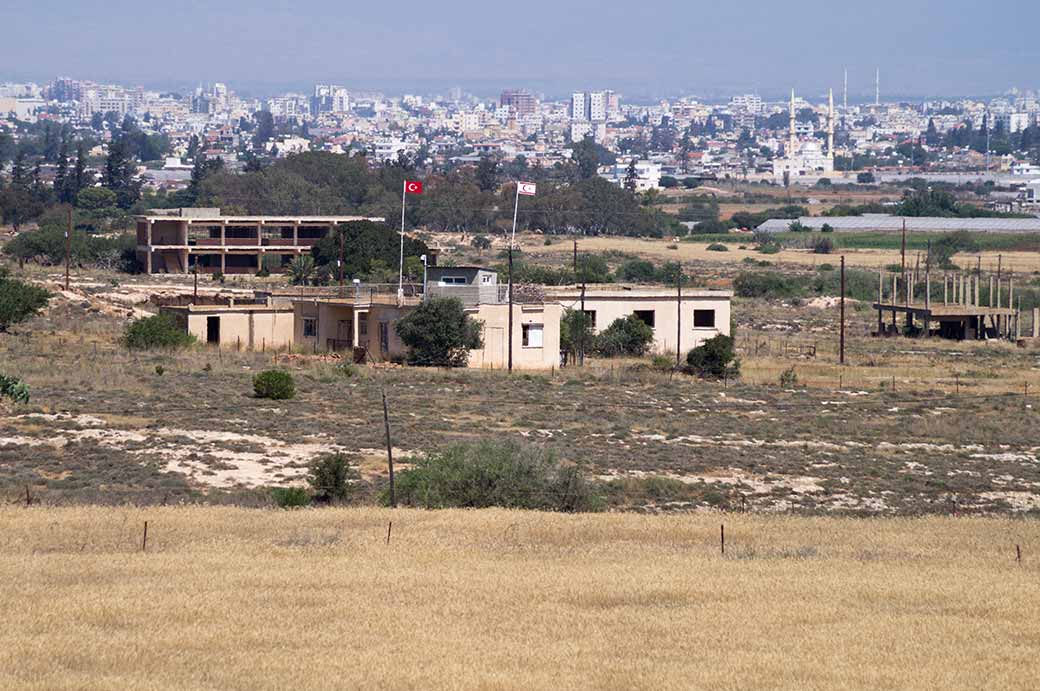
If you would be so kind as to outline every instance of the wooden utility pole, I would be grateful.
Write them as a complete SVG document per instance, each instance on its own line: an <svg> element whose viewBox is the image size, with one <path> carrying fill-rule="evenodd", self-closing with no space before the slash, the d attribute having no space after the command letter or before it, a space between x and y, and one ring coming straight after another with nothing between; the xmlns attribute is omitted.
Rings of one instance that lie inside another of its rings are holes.
<svg viewBox="0 0 1040 691"><path fill-rule="evenodd" d="M71 250L71 244L73 229L73 216L72 207L70 206L67 212L67 222L65 256L65 270L64 291L70 291L70 272Z"/></svg>
<svg viewBox="0 0 1040 691"><path fill-rule="evenodd" d="M588 318L585 306L586 284L583 278L581 287L580 298L580 308L582 316L581 321L581 331L579 339L578 358L580 367L584 365L585 349L585 336L588 330L588 325L586 321Z"/></svg>
<svg viewBox="0 0 1040 691"><path fill-rule="evenodd" d="M382 398L388 462L389 486L389 499L391 508L396 508L395 481L393 460L391 434L388 411L388 405L385 387L381 387Z"/></svg>
<svg viewBox="0 0 1040 691"><path fill-rule="evenodd" d="M508 350L508 370L511 374L513 367L513 247L511 241L508 251L508 284L507 288L508 298L508 324L507 328Z"/></svg>
<svg viewBox="0 0 1040 691"><path fill-rule="evenodd" d="M677 275L677 333L676 356L676 366L679 367L681 363L681 358L682 310L682 285L683 275L680 261L678 268Z"/></svg>
<svg viewBox="0 0 1040 691"><path fill-rule="evenodd" d="M578 246L577 239L574 239L573 244L573 251L572 270L576 279L577 275L577 268Z"/></svg>
<svg viewBox="0 0 1040 691"><path fill-rule="evenodd" d="M902 225L901 255L901 273L905 278L906 272L906 222L904 218Z"/></svg>
<svg viewBox="0 0 1040 691"><path fill-rule="evenodd" d="M845 294L846 290L845 271L845 258L843 254L841 258L840 271L840 323L839 346L839 364L845 365Z"/></svg>

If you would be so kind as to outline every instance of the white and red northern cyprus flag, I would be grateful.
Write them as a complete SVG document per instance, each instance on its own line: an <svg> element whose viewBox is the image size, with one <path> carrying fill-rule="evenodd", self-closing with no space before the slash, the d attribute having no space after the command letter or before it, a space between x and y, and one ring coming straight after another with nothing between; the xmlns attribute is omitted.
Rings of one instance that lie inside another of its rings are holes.
<svg viewBox="0 0 1040 691"><path fill-rule="evenodd" d="M405 180L405 191L410 194L414 194L419 195L423 194L423 183L420 181L409 181Z"/></svg>
<svg viewBox="0 0 1040 691"><path fill-rule="evenodd" d="M536 183L528 182L518 182L518 194L528 196L536 196Z"/></svg>

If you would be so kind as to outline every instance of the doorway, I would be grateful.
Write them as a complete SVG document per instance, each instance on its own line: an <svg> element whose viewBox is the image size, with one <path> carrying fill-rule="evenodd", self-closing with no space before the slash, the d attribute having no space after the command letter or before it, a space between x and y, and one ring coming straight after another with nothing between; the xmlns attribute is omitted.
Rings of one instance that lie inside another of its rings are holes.
<svg viewBox="0 0 1040 691"><path fill-rule="evenodd" d="M207 337L206 336L207 343L220 343L220 316L209 316L207 319L206 329Z"/></svg>

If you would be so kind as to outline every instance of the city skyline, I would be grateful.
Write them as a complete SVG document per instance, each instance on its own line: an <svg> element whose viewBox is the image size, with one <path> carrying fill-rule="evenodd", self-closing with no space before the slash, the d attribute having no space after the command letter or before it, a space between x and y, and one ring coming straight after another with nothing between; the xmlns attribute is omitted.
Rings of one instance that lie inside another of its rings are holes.
<svg viewBox="0 0 1040 691"><path fill-rule="evenodd" d="M755 92L778 100L791 87L814 98L840 86L845 68L849 73L850 101L873 100L875 69L881 69L882 96L887 100L995 95L1015 84L1033 89L1039 51L1017 48L1030 45L1029 28L1040 20L1040 8L1028 4L1015 9L1016 22L965 11L968 3L925 2L915 8L884 0L867 7L835 9L832 4L811 0L795 12L781 6L701 7L665 1L640 29L629 11L589 2L573 2L567 15L545 0L532 0L511 14L508 30L477 1L463 0L436 6L404 1L390 14L381 6L352 7L348 18L323 1L302 10L270 2L247 5L234 1L220 6L142 7L121 0L103 5L92 0L71 6L54 0L2 10L0 17L11 30L0 51L6 79L41 81L62 73L84 79L174 89L202 82L223 81L243 92L263 96L320 82L341 83L353 89L432 93L456 86L487 98L506 88L525 88L560 100L575 88L616 88L635 101L690 94L710 99ZM40 50L38 30L46 25L48 50ZM161 27L153 38L141 35L150 27ZM123 40L96 40L106 35L125 36Z"/></svg>

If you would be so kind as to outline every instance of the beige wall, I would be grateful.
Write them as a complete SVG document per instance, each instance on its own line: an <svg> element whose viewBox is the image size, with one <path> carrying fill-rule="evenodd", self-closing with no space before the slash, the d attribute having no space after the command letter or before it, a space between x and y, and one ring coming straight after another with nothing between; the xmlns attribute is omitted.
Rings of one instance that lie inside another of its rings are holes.
<svg viewBox="0 0 1040 691"><path fill-rule="evenodd" d="M560 366L560 322L562 307L555 303L533 305L513 305L513 369L541 370ZM493 305L486 304L466 311L483 324L482 333L485 347L470 352L469 366L475 368L494 369L506 369L508 365L508 305L497 304ZM523 346L523 327L525 325L542 325L542 345L538 347Z"/></svg>
<svg viewBox="0 0 1040 691"><path fill-rule="evenodd" d="M286 348L290 348L293 342L294 320L292 312L287 310L250 310L244 307L240 310L226 309L190 309L186 311L188 331L197 338L200 343L207 343L208 319L214 317L219 319L220 334L220 345L230 347L237 347L260 350Z"/></svg>
<svg viewBox="0 0 1040 691"><path fill-rule="evenodd" d="M301 349L311 351L324 351L329 349L330 341L347 341L367 350L370 358L376 361L384 361L406 354L406 348L397 335L394 325L410 308L398 308L394 306L375 305L357 310L358 325L354 326L355 310L354 305L322 301L297 300L293 302L295 322L293 329L295 342ZM316 319L317 337L304 336L305 319ZM380 324L386 324L387 347L383 349L380 337Z"/></svg>
<svg viewBox="0 0 1040 691"><path fill-rule="evenodd" d="M637 311L652 311L654 315L654 340L653 351L658 353L675 352L678 339L678 303L675 294L668 295L662 291L641 290L623 291L603 291L587 290L585 300L585 311L595 311L594 329L597 333L607 329L614 320L628 316ZM680 352L686 352L718 334L730 335L731 298L728 291L693 291L688 295L684 294L682 302L682 328ZM698 328L694 326L695 310L714 310L714 328ZM580 309L581 301L577 293L567 292L554 295L564 309Z"/></svg>
<svg viewBox="0 0 1040 691"><path fill-rule="evenodd" d="M560 349L560 319L563 310L556 302L543 305L514 305L513 362L515 369L549 369L558 365ZM349 304L338 304L334 302L298 300L294 303L294 341L301 350L327 351L330 339L342 340L346 329L353 329L354 307ZM367 348L371 360L382 361L405 356L407 349L396 333L395 323L414 307L374 306L358 309L358 316L367 324L364 334L359 322L357 345ZM482 305L466 311L469 315L482 323L484 347L470 352L469 367L503 369L508 365L507 335L508 331L508 305ZM542 347L523 346L524 324L542 325ZM317 337L304 337L304 319L317 318ZM380 324L386 324L388 348L380 347Z"/></svg>

